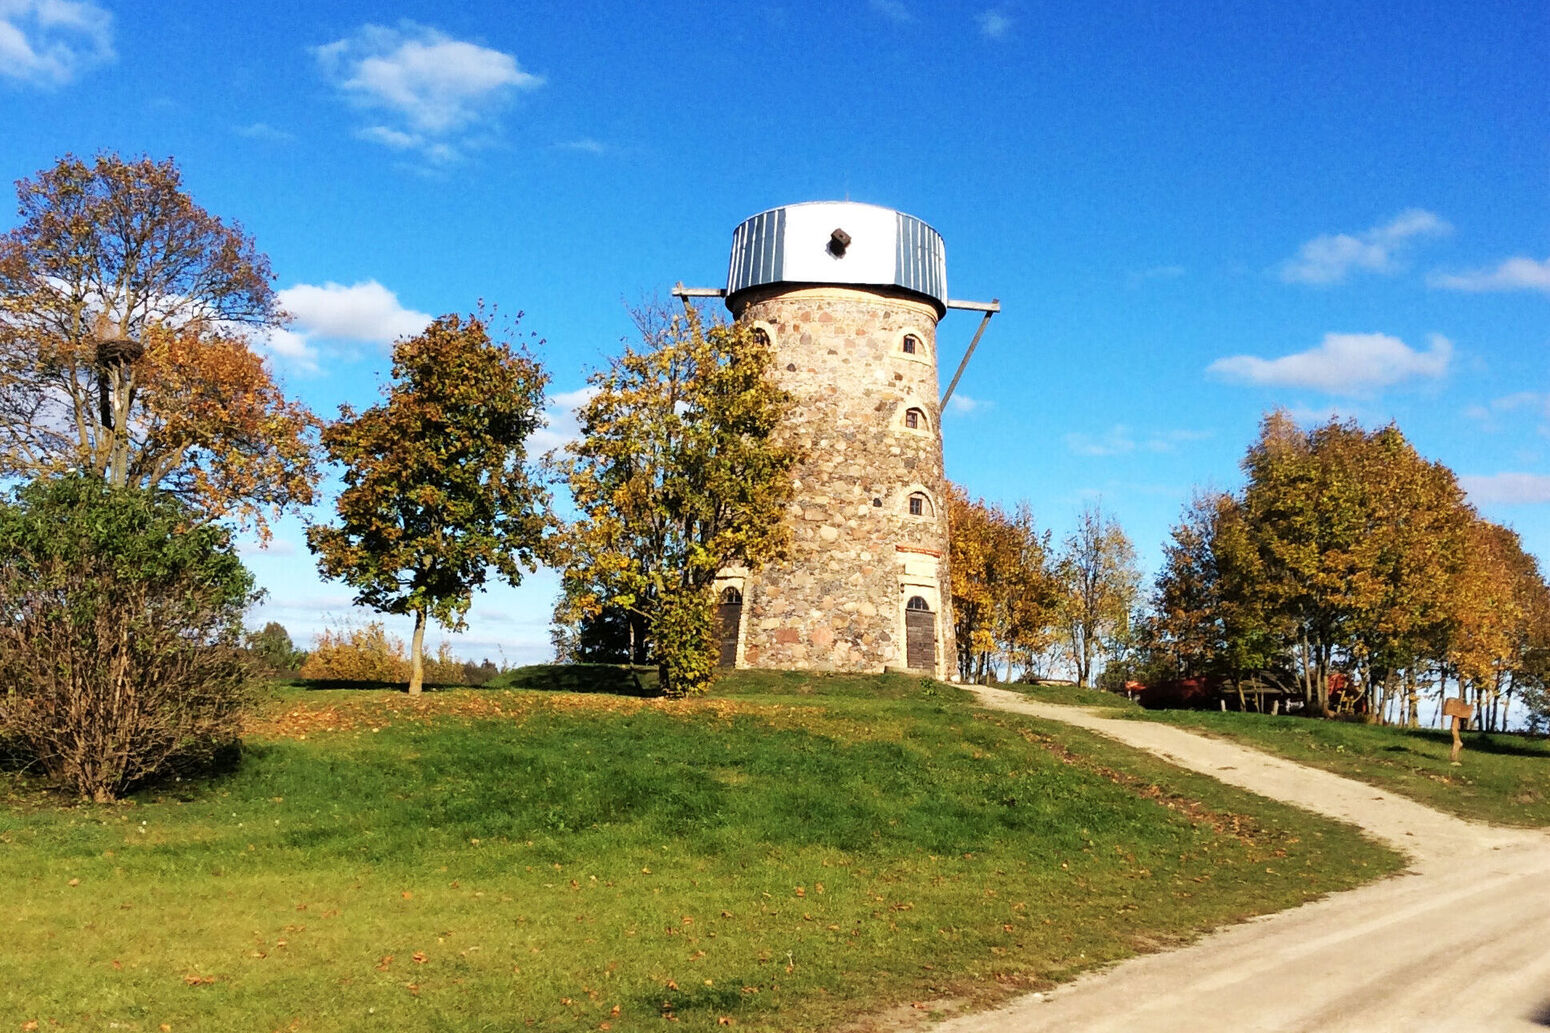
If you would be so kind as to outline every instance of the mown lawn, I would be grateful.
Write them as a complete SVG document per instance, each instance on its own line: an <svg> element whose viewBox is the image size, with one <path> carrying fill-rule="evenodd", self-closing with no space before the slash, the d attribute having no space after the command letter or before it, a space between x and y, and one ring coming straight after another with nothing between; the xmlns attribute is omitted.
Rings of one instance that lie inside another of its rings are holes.
<svg viewBox="0 0 1550 1033"><path fill-rule="evenodd" d="M1102 709L1109 709L1140 712L1140 704L1122 695L1102 690L1063 684L1006 683L997 687L1016 691L1035 701L1063 705L1071 705Z"/></svg>
<svg viewBox="0 0 1550 1033"><path fill-rule="evenodd" d="M1550 826L1550 740L1515 734L1461 733L1464 743L1459 767L1450 766L1451 733L1433 729L1405 729L1337 721L1247 713L1199 711L1153 711L1145 717L1230 738L1293 760L1355 778L1409 797L1440 810L1481 821L1514 826Z"/></svg>
<svg viewBox="0 0 1550 1033"><path fill-rule="evenodd" d="M0 831L6 949L0 953L0 1027L78 1030L467 1030L676 1028L829 1029L902 1002L983 1001L1217 925L1359 883L1396 869L1398 856L1345 828L1266 802L1065 728L971 708L957 688L905 679L753 674L727 680L719 697L684 703L608 695L516 690L446 691L415 700L382 691L285 691L254 725L242 767L210 784L173 783L118 806L66 805L10 780Z"/></svg>

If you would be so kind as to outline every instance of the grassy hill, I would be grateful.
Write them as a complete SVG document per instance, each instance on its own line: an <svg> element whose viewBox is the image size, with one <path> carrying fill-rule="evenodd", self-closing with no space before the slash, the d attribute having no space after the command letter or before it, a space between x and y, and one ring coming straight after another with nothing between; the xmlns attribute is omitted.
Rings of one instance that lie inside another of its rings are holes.
<svg viewBox="0 0 1550 1033"><path fill-rule="evenodd" d="M751 671L727 678L713 697L686 702L549 688L453 690L413 699L395 692L283 689L253 724L241 767L211 783L168 783L118 807L63 804L11 779L0 821L0 879L8 889L9 947L0 960L2 1014L56 1029L458 1030L658 1028L670 1016L681 1028L830 1029L902 1003L922 1017L952 1000L973 1004L1066 978L1090 966L1376 877L1398 867L1397 856L1341 828L1059 726L973 708L958 688L899 676L833 678Z"/></svg>

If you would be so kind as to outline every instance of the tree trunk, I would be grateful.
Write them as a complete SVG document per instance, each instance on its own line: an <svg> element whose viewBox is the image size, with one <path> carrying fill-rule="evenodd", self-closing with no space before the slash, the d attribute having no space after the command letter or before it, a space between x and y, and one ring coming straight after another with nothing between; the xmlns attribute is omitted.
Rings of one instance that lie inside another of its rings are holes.
<svg viewBox="0 0 1550 1033"><path fill-rule="evenodd" d="M411 667L408 691L410 695L420 695L423 688L424 665L423 658L423 646L426 621L426 612L424 607L414 610L415 624L411 646Z"/></svg>

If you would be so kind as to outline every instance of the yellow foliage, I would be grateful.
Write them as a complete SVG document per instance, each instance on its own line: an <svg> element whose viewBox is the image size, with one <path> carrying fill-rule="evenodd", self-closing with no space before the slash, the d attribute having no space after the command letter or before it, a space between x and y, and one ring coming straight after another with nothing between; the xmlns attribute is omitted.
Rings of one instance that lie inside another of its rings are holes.
<svg viewBox="0 0 1550 1033"><path fill-rule="evenodd" d="M361 626L325 630L318 637L316 645L299 672L301 677L310 679L389 682L408 681L409 665L404 644L398 637L389 635L380 621L373 621Z"/></svg>

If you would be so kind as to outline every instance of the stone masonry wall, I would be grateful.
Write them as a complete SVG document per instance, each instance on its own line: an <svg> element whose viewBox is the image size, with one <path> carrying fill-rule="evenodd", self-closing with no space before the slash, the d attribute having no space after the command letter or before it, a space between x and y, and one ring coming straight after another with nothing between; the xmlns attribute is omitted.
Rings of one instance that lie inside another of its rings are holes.
<svg viewBox="0 0 1550 1033"><path fill-rule="evenodd" d="M935 334L937 316L933 305L900 291L838 287L779 287L747 292L735 299L737 317L767 331L774 347L776 380L797 399L787 431L806 443L807 458L796 474L796 496L787 513L794 535L789 557L750 575L728 570L725 584L740 584L744 594L740 666L867 672L906 666L904 608L910 596L923 596L934 613L936 631L936 677L956 674L950 584ZM913 492L926 495L926 514L911 516L908 499ZM919 352L912 357L902 349L905 334L919 338ZM906 411L919 409L918 428L907 427Z"/></svg>

